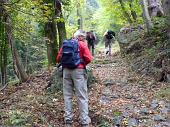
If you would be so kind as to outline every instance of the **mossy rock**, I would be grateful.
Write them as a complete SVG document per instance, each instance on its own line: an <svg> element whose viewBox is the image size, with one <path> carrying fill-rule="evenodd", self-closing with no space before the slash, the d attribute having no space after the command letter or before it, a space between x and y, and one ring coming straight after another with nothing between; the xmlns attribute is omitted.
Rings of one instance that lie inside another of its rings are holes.
<svg viewBox="0 0 170 127"><path fill-rule="evenodd" d="M55 69L51 77L50 76L49 87L47 87L47 91L53 93L57 92L62 91L63 86L63 82L62 71L58 69ZM88 78L87 82L88 88L91 88L93 83L98 81L96 79L93 75L93 73L91 68L87 68L86 71L87 69L87 74Z"/></svg>

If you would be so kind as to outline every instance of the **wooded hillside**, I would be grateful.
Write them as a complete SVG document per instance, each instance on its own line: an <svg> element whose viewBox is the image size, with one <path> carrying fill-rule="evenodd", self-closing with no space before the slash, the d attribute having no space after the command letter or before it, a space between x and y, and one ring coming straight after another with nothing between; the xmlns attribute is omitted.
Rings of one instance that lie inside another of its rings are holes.
<svg viewBox="0 0 170 127"><path fill-rule="evenodd" d="M95 51L92 62L88 67L89 81L88 79L90 102L90 115L92 118L92 126L96 127L125 126L136 126L140 127L149 126L153 127L158 126L170 126L170 108L169 104L170 98L170 89L169 85L170 81L170 0L52 0L0 0L0 126L32 126L39 127L64 126L62 117L63 113L62 78L60 73L57 69L56 56L64 40L72 38L75 31L79 29L83 29L87 32L92 30L95 34L97 39L95 46ZM113 52L111 56L106 55L104 46L103 37L106 30L112 30L116 33L115 42L112 46ZM74 126L80 126L75 118ZM148 118L143 118L147 114ZM134 112L131 110L137 108ZM125 115L127 112L127 118Z"/></svg>

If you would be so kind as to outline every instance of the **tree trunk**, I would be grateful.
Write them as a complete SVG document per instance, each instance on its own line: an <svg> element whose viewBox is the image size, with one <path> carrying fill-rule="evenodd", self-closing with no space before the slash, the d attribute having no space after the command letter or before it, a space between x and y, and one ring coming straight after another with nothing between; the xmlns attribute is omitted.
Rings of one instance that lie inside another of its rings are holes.
<svg viewBox="0 0 170 127"><path fill-rule="evenodd" d="M153 26L148 10L148 1L146 0L142 0L143 16L147 29L148 33L153 27Z"/></svg>
<svg viewBox="0 0 170 127"><path fill-rule="evenodd" d="M57 39L56 34L57 33L56 30L56 25L54 21L50 22L50 21L46 23L44 28L46 40L47 47L47 51L48 65L48 70L51 71L51 66L54 65L55 65L56 61L56 56L58 49Z"/></svg>
<svg viewBox="0 0 170 127"><path fill-rule="evenodd" d="M7 82L7 60L8 56L7 58L8 51L8 47L6 37L4 39L4 43L3 41L4 45L3 43L2 57L2 64L1 68L2 74L2 85L5 85Z"/></svg>
<svg viewBox="0 0 170 127"><path fill-rule="evenodd" d="M168 26L168 36L170 41L170 0L163 0L163 7L166 17L166 23Z"/></svg>
<svg viewBox="0 0 170 127"><path fill-rule="evenodd" d="M120 4L125 17L126 17L127 21L131 24L133 21L131 19L129 14L126 10L124 4L122 0L119 0L119 2Z"/></svg>
<svg viewBox="0 0 170 127"><path fill-rule="evenodd" d="M55 14L58 18L63 19L63 21L57 21L57 26L59 38L59 47L61 47L62 43L66 38L66 33L65 22L62 14L62 10L61 5L62 7L60 0L55 0L55 11L56 9Z"/></svg>
<svg viewBox="0 0 170 127"><path fill-rule="evenodd" d="M66 38L66 31L65 26L65 22L57 22L57 25L59 37L59 47L61 47L62 43Z"/></svg>
<svg viewBox="0 0 170 127"><path fill-rule="evenodd" d="M4 59L4 40L5 42L4 38L5 34L4 36L4 26L2 22L4 21L2 21L3 17L1 16L0 15L1 20L0 21L0 67L1 73L0 77L1 81L0 79L0 85L2 85L3 87L4 83L4 68L5 70L4 65L4 61L3 63Z"/></svg>
<svg viewBox="0 0 170 127"><path fill-rule="evenodd" d="M4 12L4 7L2 6L0 6L0 14L1 12L0 17L0 67L1 73L0 78L1 80L0 85L4 86L6 84L7 80L7 60L8 48L7 41L5 33L5 27L4 22L7 22L4 20L6 20ZM0 3L4 3L5 2L1 0Z"/></svg>
<svg viewBox="0 0 170 127"><path fill-rule="evenodd" d="M11 20L9 16L7 16L6 23L7 24L6 27L6 32L8 41L10 45L13 59L14 70L17 76L20 80L22 82L23 82L27 81L28 77L27 73L26 73L23 65L19 59L19 55L17 50L15 44L12 33L12 27Z"/></svg>
<svg viewBox="0 0 170 127"><path fill-rule="evenodd" d="M83 29L83 19L81 13L81 9L80 4L81 3L77 2L77 14L78 20L77 21L78 25L78 29Z"/></svg>

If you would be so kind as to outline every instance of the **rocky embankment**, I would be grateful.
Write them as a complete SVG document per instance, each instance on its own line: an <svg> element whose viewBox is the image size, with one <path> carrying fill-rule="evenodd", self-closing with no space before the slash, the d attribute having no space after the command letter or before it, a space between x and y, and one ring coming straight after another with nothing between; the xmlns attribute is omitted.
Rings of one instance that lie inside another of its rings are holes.
<svg viewBox="0 0 170 127"><path fill-rule="evenodd" d="M170 82L170 44L167 35L167 29L163 27L158 27L153 30L150 34L147 33L144 27L140 26L135 27L123 28L122 27L121 31L118 36L118 39L120 47L121 54L127 58L129 63L130 63L132 70L144 75L148 75L154 77L156 81L159 81Z"/></svg>

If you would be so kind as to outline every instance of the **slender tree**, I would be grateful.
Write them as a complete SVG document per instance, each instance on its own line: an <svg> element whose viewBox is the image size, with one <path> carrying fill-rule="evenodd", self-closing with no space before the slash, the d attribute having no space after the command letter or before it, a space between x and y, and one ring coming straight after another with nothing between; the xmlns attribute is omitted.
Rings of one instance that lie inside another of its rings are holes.
<svg viewBox="0 0 170 127"><path fill-rule="evenodd" d="M150 17L148 9L148 1L146 0L141 0L141 2L143 10L143 16L145 23L147 27L147 31L149 32L151 28L152 29L153 28L153 24Z"/></svg>
<svg viewBox="0 0 170 127"><path fill-rule="evenodd" d="M47 39L45 39L47 47L47 54L48 64L48 68L49 72L51 72L51 68L53 64L54 66L56 62L56 56L58 49L57 35L56 24L53 17L54 15L54 4L53 2L48 0L44 0L43 5L41 9L44 15L44 17L46 17L47 21L45 23L44 28L45 38ZM48 15L45 15L47 13L45 12L50 10L52 12ZM44 10L44 6L46 6L47 10L45 9Z"/></svg>
<svg viewBox="0 0 170 127"><path fill-rule="evenodd" d="M77 2L77 13L78 21L77 19L78 29L83 29L83 21L81 9L80 2Z"/></svg>
<svg viewBox="0 0 170 127"><path fill-rule="evenodd" d="M170 41L170 1L168 0L163 0L163 7L166 17L166 23L168 27L168 35Z"/></svg>
<svg viewBox="0 0 170 127"><path fill-rule="evenodd" d="M62 5L60 0L55 0L55 15L58 20L57 21L57 26L59 38L59 46L60 48L62 43L66 38L66 33L65 22L63 16L62 9Z"/></svg>
<svg viewBox="0 0 170 127"><path fill-rule="evenodd" d="M10 16L7 11L3 12L6 14L6 23L5 28L8 42L11 48L12 56L13 60L13 64L14 70L17 76L21 82L23 82L27 81L28 77L27 73L26 73L23 65L21 61L20 60L19 55L17 49L15 45L15 41L13 36L12 21ZM9 3L8 0L5 0L6 5L7 4Z"/></svg>
<svg viewBox="0 0 170 127"><path fill-rule="evenodd" d="M45 23L44 31L45 33L46 40L47 50L48 66L49 72L51 69L50 70L51 66L55 64L56 62L56 55L58 47L57 38L56 34L57 34L56 28L56 24L55 24L54 20L50 21L49 21Z"/></svg>
<svg viewBox="0 0 170 127"><path fill-rule="evenodd" d="M10 17L8 14L6 21L6 25L7 23L6 28L7 38L10 45L13 59L13 62L14 70L17 76L20 80L22 82L23 82L27 81L28 77L27 73L26 73L23 65L21 61L20 60L18 52L16 48L15 43L13 36L12 26L12 22Z"/></svg>
<svg viewBox="0 0 170 127"><path fill-rule="evenodd" d="M3 87L6 83L7 81L7 72L6 74L7 70L7 60L8 48L5 32L5 26L4 24L6 20L6 17L4 13L4 8L1 4L0 6L0 13L1 11L0 18L0 68L1 72L0 77L1 81L0 79L0 85L1 83ZM4 3L4 1L0 0L0 3Z"/></svg>

